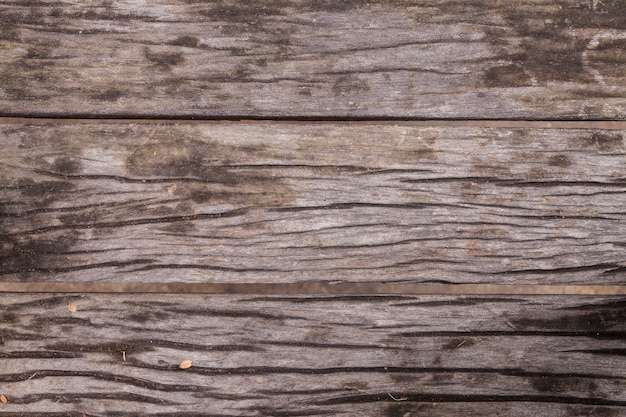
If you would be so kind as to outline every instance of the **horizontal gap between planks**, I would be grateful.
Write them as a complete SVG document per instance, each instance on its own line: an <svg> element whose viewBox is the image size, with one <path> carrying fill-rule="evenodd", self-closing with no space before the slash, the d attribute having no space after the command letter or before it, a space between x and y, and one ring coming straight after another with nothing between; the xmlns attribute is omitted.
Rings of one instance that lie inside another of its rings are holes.
<svg viewBox="0 0 626 417"><path fill-rule="evenodd" d="M61 123L86 124L126 124L130 123L165 124L193 123L198 124L228 123L239 124L285 124L308 123L330 124L343 123L371 125L434 126L453 127L520 128L535 128L584 129L607 129L622 130L626 129L626 120L519 120L475 119L471 120L461 119L417 119L395 118L330 118L326 117L280 118L225 117L205 118L192 116L184 117L168 117L160 116L139 118L135 117L105 117L91 116L63 117L59 116L33 117L22 116L14 117L6 117L0 116L0 124L57 124Z"/></svg>
<svg viewBox="0 0 626 417"><path fill-rule="evenodd" d="M290 295L372 295L399 294L430 295L602 295L626 295L626 285L519 285L475 284L418 284L356 283L303 282L293 283L158 283L140 282L136 283L94 282L27 282L29 283L5 282L0 284L0 292L31 293L161 293L184 294L221 294L226 295L243 294Z"/></svg>

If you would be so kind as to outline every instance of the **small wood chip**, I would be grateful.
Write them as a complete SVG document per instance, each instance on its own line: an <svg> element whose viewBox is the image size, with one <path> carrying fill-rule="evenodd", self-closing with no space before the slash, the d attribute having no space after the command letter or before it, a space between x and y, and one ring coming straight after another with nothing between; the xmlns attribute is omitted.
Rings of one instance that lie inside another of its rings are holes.
<svg viewBox="0 0 626 417"><path fill-rule="evenodd" d="M182 369L187 369L191 367L192 365L192 361L190 360L184 360L180 363L179 368Z"/></svg>
<svg viewBox="0 0 626 417"><path fill-rule="evenodd" d="M77 310L77 306L75 305L68 305L68 311L72 313L75 313Z"/></svg>
<svg viewBox="0 0 626 417"><path fill-rule="evenodd" d="M0 395L0 402L4 403L2 404L7 404L8 402L8 400L6 396L4 395Z"/></svg>

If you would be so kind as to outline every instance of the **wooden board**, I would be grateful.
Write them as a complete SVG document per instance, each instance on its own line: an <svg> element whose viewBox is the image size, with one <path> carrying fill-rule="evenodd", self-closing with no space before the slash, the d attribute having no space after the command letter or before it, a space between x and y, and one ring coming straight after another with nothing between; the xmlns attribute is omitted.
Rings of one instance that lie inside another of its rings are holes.
<svg viewBox="0 0 626 417"><path fill-rule="evenodd" d="M559 119L624 119L626 115L626 4L620 0L472 0L426 0L350 1L268 0L249 2L223 0L206 1L196 0L87 0L79 2L64 0L13 0L0 3L0 115L195 117L444 118Z"/></svg>
<svg viewBox="0 0 626 417"><path fill-rule="evenodd" d="M9 401L0 408L6 416L93 416L200 415L242 416L360 415L383 416L495 416L504 415L527 416L618 416L626 414L626 363L623 346L626 335L626 299L622 297L500 297L322 296L300 297L166 295L13 295L0 299L2 351L0 355L0 388ZM190 369L178 369L182 360L192 360Z"/></svg>
<svg viewBox="0 0 626 417"><path fill-rule="evenodd" d="M314 281L523 284L624 284L626 275L624 252L626 237L626 176L624 131L545 129L490 129L318 123L298 124L228 123L180 124L68 124L9 124L0 126L0 154L4 155L0 170L0 214L2 218L1 277L3 281L227 282L283 282Z"/></svg>

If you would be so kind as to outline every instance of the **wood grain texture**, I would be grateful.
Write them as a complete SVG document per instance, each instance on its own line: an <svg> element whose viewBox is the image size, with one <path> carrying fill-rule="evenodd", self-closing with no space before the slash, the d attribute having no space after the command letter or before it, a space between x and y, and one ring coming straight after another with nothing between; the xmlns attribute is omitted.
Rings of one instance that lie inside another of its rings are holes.
<svg viewBox="0 0 626 417"><path fill-rule="evenodd" d="M297 124L82 124L62 123L55 125L0 125L0 154L5 155L0 166L0 214L2 218L1 277L2 281L220 282L284 282L313 281L526 284L625 284L626 268L623 255L626 242L626 175L624 131L541 129L486 129L319 123Z"/></svg>
<svg viewBox="0 0 626 417"><path fill-rule="evenodd" d="M197 0L86 0L77 3L65 0L13 0L0 3L0 115L75 115L171 117L302 117L369 118L392 117L410 118L625 119L626 115L626 4L620 0L471 0L388 0L360 1L259 0L253 3L224 0L205 1Z"/></svg>
<svg viewBox="0 0 626 417"><path fill-rule="evenodd" d="M577 285L567 284L563 285L511 284L430 284L375 282L306 281L271 283L225 283L203 282L110 282L102 281L74 282L44 281L28 282L0 281L0 293L27 293L50 294L58 293L73 294L92 294L97 293L120 294L193 294L216 295L247 295L256 294L292 296L321 295L406 295L419 296L434 295L515 296L520 295L527 296L534 295L547 296L551 295L588 296L613 296L626 295L626 285Z"/></svg>
<svg viewBox="0 0 626 417"><path fill-rule="evenodd" d="M3 296L0 302L2 349L0 356L0 383L9 403L0 406L4 416L113 416L168 415L172 416L241 415L295 416L310 415L429 416L537 416L620 416L626 414L626 364L624 353L626 330L626 300L622 297L498 297L322 296L302 297L166 295L12 295ZM190 369L178 369L182 360L192 360ZM68 305L76 306L76 312L69 311Z"/></svg>

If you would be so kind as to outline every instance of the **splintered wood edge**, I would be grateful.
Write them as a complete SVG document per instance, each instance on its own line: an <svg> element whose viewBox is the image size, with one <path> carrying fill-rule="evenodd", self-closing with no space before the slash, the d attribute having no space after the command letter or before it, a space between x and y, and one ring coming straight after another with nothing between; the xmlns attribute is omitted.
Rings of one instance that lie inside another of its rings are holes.
<svg viewBox="0 0 626 417"><path fill-rule="evenodd" d="M361 295L406 294L419 295L582 295L594 295L601 296L626 294L626 286L618 285L512 285L468 284L445 285L413 284L355 283L299 282L293 283L159 283L139 282L135 283L97 282L88 283L68 282L31 282L25 283L5 282L0 284L0 292L7 293L134 293L211 294L257 294L280 295L296 294L301 295L313 295L317 294L340 295L354 294Z"/></svg>

